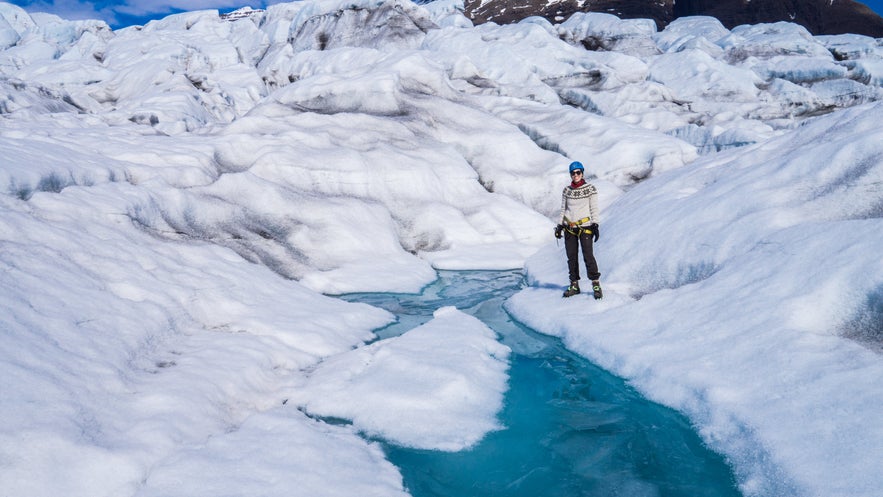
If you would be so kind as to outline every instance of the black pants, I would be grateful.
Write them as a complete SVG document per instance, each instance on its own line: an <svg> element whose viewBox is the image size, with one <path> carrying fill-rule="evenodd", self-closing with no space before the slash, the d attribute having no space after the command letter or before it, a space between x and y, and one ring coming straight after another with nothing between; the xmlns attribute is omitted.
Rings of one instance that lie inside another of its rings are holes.
<svg viewBox="0 0 883 497"><path fill-rule="evenodd" d="M593 236L591 233L583 232L578 236L565 230L564 234L565 246L568 261L569 277L571 282L580 280L579 268L578 251L580 245L582 250L583 259L587 269L587 275L590 280L599 280L600 274L593 252Z"/></svg>

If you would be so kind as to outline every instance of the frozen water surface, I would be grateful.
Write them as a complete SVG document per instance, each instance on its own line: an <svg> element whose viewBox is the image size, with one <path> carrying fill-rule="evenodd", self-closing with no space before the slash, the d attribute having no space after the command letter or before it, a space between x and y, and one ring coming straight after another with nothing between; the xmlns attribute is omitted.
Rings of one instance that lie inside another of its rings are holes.
<svg viewBox="0 0 883 497"><path fill-rule="evenodd" d="M398 316L398 321L377 333L383 338L397 335L430 320L435 309L452 305L480 319L500 335L500 340L512 349L509 388L499 422L506 428L490 433L477 446L458 452L420 450L385 444L389 459L400 468L409 492L415 496L528 496L545 495L568 496L596 495L659 496L739 496L732 471L721 456L706 448L683 415L645 399L625 383L563 347L559 339L542 335L516 322L501 308L504 301L524 286L521 271L441 271L438 279L420 294L370 293L344 295L345 300L364 302L389 310Z"/></svg>

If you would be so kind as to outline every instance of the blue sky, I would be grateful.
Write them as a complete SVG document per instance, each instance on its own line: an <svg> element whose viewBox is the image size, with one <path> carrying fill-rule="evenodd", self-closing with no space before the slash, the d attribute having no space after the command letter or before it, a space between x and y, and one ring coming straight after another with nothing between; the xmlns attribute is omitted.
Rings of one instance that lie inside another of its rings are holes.
<svg viewBox="0 0 883 497"><path fill-rule="evenodd" d="M49 12L67 19L103 19L114 29L135 24L143 24L152 19L158 19L177 12L211 9L227 12L245 6L256 8L263 8L272 4L285 2L290 0L12 0L7 2L20 6L31 12ZM883 0L862 1L883 17Z"/></svg>
<svg viewBox="0 0 883 497"><path fill-rule="evenodd" d="M173 13L211 9L216 9L223 13L247 6L254 8L264 8L271 4L287 2L291 0L0 0L20 6L29 12L48 12L66 19L100 19L105 21L114 29L137 24L144 24L150 20L162 18Z"/></svg>

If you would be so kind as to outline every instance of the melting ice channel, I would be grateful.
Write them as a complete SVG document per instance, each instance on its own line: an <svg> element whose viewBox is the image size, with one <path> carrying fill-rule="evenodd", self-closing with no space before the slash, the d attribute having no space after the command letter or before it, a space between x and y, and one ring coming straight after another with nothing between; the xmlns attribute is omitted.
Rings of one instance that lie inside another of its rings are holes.
<svg viewBox="0 0 883 497"><path fill-rule="evenodd" d="M384 444L387 456L401 470L407 490L415 497L496 497L587 496L696 497L739 496L733 473L723 457L706 448L685 417L675 411L647 400L622 381L565 348L559 339L539 334L515 321L503 310L503 302L525 285L521 271L441 271L437 280L418 294L368 293L342 295L345 300L367 303L387 310L398 316L398 321L376 332L382 338L398 335L430 320L435 309L451 305L480 319L497 333L501 342L510 347L510 380L503 410L498 416L505 429L491 433L473 448L458 452L420 450Z"/></svg>

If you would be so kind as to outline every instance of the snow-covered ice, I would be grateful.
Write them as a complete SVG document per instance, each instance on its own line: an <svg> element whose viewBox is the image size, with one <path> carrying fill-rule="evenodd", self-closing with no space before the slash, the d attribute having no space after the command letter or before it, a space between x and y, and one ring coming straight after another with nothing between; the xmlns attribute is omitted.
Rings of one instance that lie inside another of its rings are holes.
<svg viewBox="0 0 883 497"><path fill-rule="evenodd" d="M444 307L435 311L433 320L400 336L387 339L329 358L309 373L308 381L294 398L294 402L303 402L306 412L319 416L349 419L361 431L406 446L426 449L459 450L472 446L489 431L501 428L494 418L502 405L509 349L496 341L495 333L480 321L452 307Z"/></svg>
<svg viewBox="0 0 883 497"><path fill-rule="evenodd" d="M360 291L416 292L435 278L435 269L510 269L525 266L531 286L511 299L506 308L538 331L563 337L569 347L634 384L646 396L688 414L705 441L732 462L744 495L875 496L883 486L883 385L883 267L880 256L883 209L883 51L879 40L855 35L815 36L788 22L727 29L710 17L680 19L659 33L647 22L583 13L556 26L536 17L510 26L471 25L457 0L416 5L404 0L325 0L277 4L229 22L207 9L114 31L101 21L69 21L0 2L0 377L0 488L14 496L181 495L407 495L398 471L364 434L415 447L460 450L494 429L506 386L507 352L486 326L453 308L439 310L435 319L398 337L376 340L372 331L395 319L385 311L327 296ZM551 234L569 161L581 160L602 194L603 222L597 252L605 286L605 300L560 299L567 268Z"/></svg>

